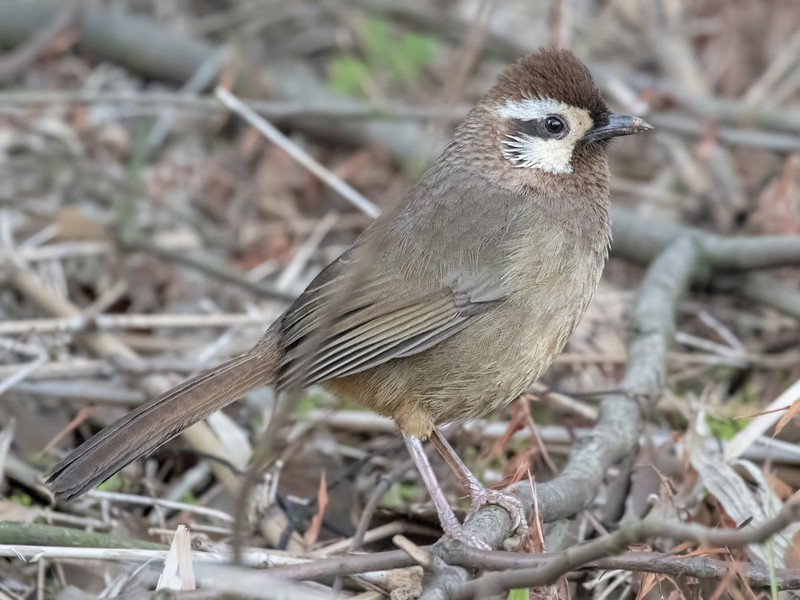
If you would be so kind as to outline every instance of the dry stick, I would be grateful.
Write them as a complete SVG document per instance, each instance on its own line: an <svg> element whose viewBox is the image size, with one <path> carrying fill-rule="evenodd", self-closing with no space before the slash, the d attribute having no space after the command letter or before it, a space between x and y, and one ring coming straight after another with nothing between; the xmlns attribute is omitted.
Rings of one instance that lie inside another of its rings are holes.
<svg viewBox="0 0 800 600"><path fill-rule="evenodd" d="M684 556L653 552L627 552L618 556L605 557L582 564L582 568L638 571L713 580L723 579L733 568L741 573L752 587L768 588L773 576L780 589L795 589L800 587L800 569L776 569L772 575L767 567L746 563L733 563L702 556ZM415 560L403 551L396 550L362 555L351 555L270 568L270 576L286 579L313 581L327 581L337 576L347 576L376 571L404 568L416 564ZM559 559L560 555L543 554L533 555L515 552L487 551L464 545L448 550L442 557L448 564L488 571L498 571L539 568Z"/></svg>
<svg viewBox="0 0 800 600"><path fill-rule="evenodd" d="M385 524L366 531L363 538L363 544L370 543L388 538L398 534L409 535L415 535L434 536L441 530L430 525L396 519ZM311 552L309 556L316 558L325 558L337 555L343 552L348 552L353 538L345 538L322 547Z"/></svg>
<svg viewBox="0 0 800 600"><path fill-rule="evenodd" d="M36 545L16 544L0 544L0 557L30 560L41 558L70 560L101 560L138 562L163 561L167 555L167 550L120 548ZM304 560L276 552L256 550L246 550L243 554L243 560L249 566L262 568L280 565L293 565ZM231 557L229 553L196 551L192 553L193 562L202 563L201 569L209 564L230 563Z"/></svg>
<svg viewBox="0 0 800 600"><path fill-rule="evenodd" d="M455 597L460 599L485 598L504 590L519 588L536 587L551 584L565 574L585 564L614 553L631 544L657 537L666 537L677 540L688 540L713 546L732 547L741 547L754 543L762 543L800 519L800 500L794 499L787 503L776 517L760 524L742 529L718 529L675 521L644 520L623 527L616 532L568 549L558 554L546 565L529 569L518 569L487 575L477 580L466 583L459 589Z"/></svg>
<svg viewBox="0 0 800 600"><path fill-rule="evenodd" d="M187 116L187 111L195 111L196 115L207 119L208 114L225 110L215 96L165 91L114 91L75 89L69 90L17 90L0 90L0 104L24 107L37 107L41 105L78 104L94 104L129 105L152 109L153 113L160 114L165 104L174 109L181 109L181 117ZM253 97L241 97L241 101L263 117L273 120L284 120L299 117L317 117L356 120L412 120L427 121L435 119L445 119L449 122L457 122L464 118L470 107L464 104L458 104L451 108L439 106L418 106L396 103L390 103L379 108L364 102L358 102L336 105L310 98L303 101L265 100Z"/></svg>
<svg viewBox="0 0 800 600"><path fill-rule="evenodd" d="M589 63L590 68L600 87L609 90L615 80L621 80L635 88L639 92L657 92L662 95L670 97L696 114L719 123L734 125L744 124L765 129L773 129L787 133L800 133L800 110L790 107L774 107L767 105L746 106L738 99L693 94L672 80L667 79L656 74L611 67L605 64Z"/></svg>
<svg viewBox="0 0 800 600"><path fill-rule="evenodd" d="M268 600L334 600L341 597L317 585L289 584L250 569L229 565L205 565L198 568L198 580L204 588L212 589L239 597L245 597Z"/></svg>
<svg viewBox="0 0 800 600"><path fill-rule="evenodd" d="M744 281L739 280L739 292L747 299L783 313L800 321L800 291L765 273L753 273L745 276Z"/></svg>
<svg viewBox="0 0 800 600"><path fill-rule="evenodd" d="M742 104L746 107L769 104L774 91L778 83L785 79L787 72L795 65L800 49L800 30L788 40L772 59L770 63L757 80L751 84L742 96Z"/></svg>
<svg viewBox="0 0 800 600"><path fill-rule="evenodd" d="M217 46L158 25L151 20L118 10L114 7L93 7L80 10L76 22L79 38L77 43L79 50L91 53L108 61L128 68L135 72L143 72L156 79L164 78L184 82L215 52ZM26 3L15 0L0 0L0 42L9 45L20 43L41 27L41 23L48 22L59 9L59 4L34 0Z"/></svg>
<svg viewBox="0 0 800 600"><path fill-rule="evenodd" d="M800 588L800 569L776 569L771 573L767 567L748 563L722 561L703 556L676 556L667 554L648 552L631 552L619 556L600 559L588 564L591 568L610 569L618 569L630 571L658 573L676 577L691 577L710 580L722 580L733 571L740 573L750 586L758 588L769 588L772 582L775 582L779 590L796 589Z"/></svg>
<svg viewBox="0 0 800 600"><path fill-rule="evenodd" d="M414 464L413 460L408 459L396 467L388 473L381 476L372 494L365 507L350 546L350 551L355 553L362 545L364 540L364 536L369 526L372 517L379 503L391 486L411 468Z"/></svg>
<svg viewBox="0 0 800 600"><path fill-rule="evenodd" d="M105 331L125 329L190 329L254 325L263 326L276 318L278 312L253 314L246 313L232 314L217 313L211 314L102 314L93 315L79 314L72 317L16 320L0 322L0 335L5 336L27 335L33 333L77 333L91 331Z"/></svg>
<svg viewBox="0 0 800 600"><path fill-rule="evenodd" d="M694 275L696 283L709 283L712 270L749 270L800 265L800 235L782 235L725 237L696 228L640 216L630 209L615 205L612 209L613 239L612 254L643 265L649 264L659 253L678 238L689 237L701 245L705 263L698 264Z"/></svg>
<svg viewBox="0 0 800 600"><path fill-rule="evenodd" d="M13 545L77 547L161 550L166 550L164 545L132 538L128 539L121 539L105 534L77 529L42 524L11 521L0 521L0 545Z"/></svg>
<svg viewBox="0 0 800 600"><path fill-rule="evenodd" d="M280 147L296 161L314 174L346 200L370 217L376 218L381 212L379 208L317 161L266 120L224 88L218 87L215 92L217 97L226 107L240 116L272 142Z"/></svg>
<svg viewBox="0 0 800 600"><path fill-rule="evenodd" d="M270 569L270 575L284 579L311 580L324 580L336 577L378 571L409 567L417 564L415 560L402 550L394 550L385 552L366 554L357 554L330 558L316 561L277 567Z"/></svg>
<svg viewBox="0 0 800 600"><path fill-rule="evenodd" d="M666 382L666 353L675 328L675 311L679 300L688 285L699 256L698 246L693 240L683 237L674 242L655 259L646 273L631 318L628 361L625 374L619 386L622 392L606 395L601 404L601 412L596 426L576 442L564 470L554 479L536 487L537 499L543 521L548 522L572 516L589 506L594 499L609 466L622 459L635 447L641 432L643 411L656 403ZM512 523L509 514L500 507L486 507L465 525L465 532L493 548L498 548L511 534ZM469 576L463 568L448 567L433 575L423 591L422 600L448 598ZM514 486L520 498L531 513L533 498L528 481ZM442 538L436 546L452 546L455 542Z"/></svg>
<svg viewBox="0 0 800 600"><path fill-rule="evenodd" d="M281 300L294 300L294 295L278 290L272 283L250 280L245 274L241 273L227 265L218 264L196 255L191 255L165 247L150 240L142 238L136 240L128 249L134 249L149 252L164 260L172 261L197 270L221 281L235 285L259 296Z"/></svg>
<svg viewBox="0 0 800 600"><path fill-rule="evenodd" d="M60 33L65 30L74 22L78 7L77 0L69 0L64 2L62 7L44 27L32 34L30 38L6 54L0 57L0 83L6 83L18 75L30 66L47 48Z"/></svg>
<svg viewBox="0 0 800 600"><path fill-rule="evenodd" d="M760 273L737 274L733 281L720 277L711 278L713 270L763 269L784 266L797 266L800 262L800 235L738 237L729 238L684 225L667 223L640 216L625 207L614 206L612 210L613 238L612 255L643 265L647 264L670 243L682 236L688 236L701 244L705 258L705 264L698 267L693 276L695 284L704 285L710 283L724 291L734 291L753 301L767 306L800 320L800 292L793 290L771 275Z"/></svg>

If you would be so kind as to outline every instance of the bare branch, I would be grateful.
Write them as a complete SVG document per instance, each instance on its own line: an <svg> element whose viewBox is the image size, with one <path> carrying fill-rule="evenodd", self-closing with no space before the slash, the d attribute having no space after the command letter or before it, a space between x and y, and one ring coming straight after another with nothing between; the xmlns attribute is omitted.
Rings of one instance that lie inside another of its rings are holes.
<svg viewBox="0 0 800 600"><path fill-rule="evenodd" d="M714 546L741 547L753 543L762 543L800 518L800 500L795 499L787 503L776 517L760 524L742 529L721 529L686 523L652 520L645 520L623 527L616 532L566 550L558 555L546 565L529 569L510 570L485 576L462 586L456 597L460 599L488 597L503 590L546 585L552 583L565 574L583 565L613 553L633 543L642 542L657 537L665 537L678 540L689 540Z"/></svg>

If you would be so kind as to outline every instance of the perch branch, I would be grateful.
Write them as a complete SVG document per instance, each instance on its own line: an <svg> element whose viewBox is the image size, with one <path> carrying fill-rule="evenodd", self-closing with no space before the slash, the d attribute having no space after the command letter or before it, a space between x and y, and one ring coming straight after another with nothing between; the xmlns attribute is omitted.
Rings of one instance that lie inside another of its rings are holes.
<svg viewBox="0 0 800 600"><path fill-rule="evenodd" d="M455 597L461 599L489 597L501 591L516 588L536 587L551 584L567 573L581 566L618 551L631 544L658 537L667 537L678 540L688 540L713 546L740 547L754 543L762 543L800 518L800 500L788 501L777 516L760 524L742 529L720 529L674 521L644 520L623 527L615 532L561 552L545 565L528 569L510 569L503 572L491 574L463 585Z"/></svg>

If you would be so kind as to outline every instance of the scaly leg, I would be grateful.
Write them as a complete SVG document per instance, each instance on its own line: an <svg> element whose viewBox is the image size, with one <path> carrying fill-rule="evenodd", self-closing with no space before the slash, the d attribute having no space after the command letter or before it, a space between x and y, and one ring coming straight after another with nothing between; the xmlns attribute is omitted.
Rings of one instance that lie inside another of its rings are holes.
<svg viewBox="0 0 800 600"><path fill-rule="evenodd" d="M483 548L485 545L465 534L461 525L449 504L437 480L427 456L424 451L421 441L417 437L403 434L406 446L415 464L431 497L439 517L442 528L445 533L470 545Z"/></svg>
<svg viewBox="0 0 800 600"><path fill-rule="evenodd" d="M523 539L527 536L529 528L524 507L517 497L503 490L495 490L486 488L468 468L443 435L436 427L431 434L431 442L453 471L463 488L469 493L471 501L471 508L466 520L470 519L481 507L488 504L500 506L508 512L516 535Z"/></svg>

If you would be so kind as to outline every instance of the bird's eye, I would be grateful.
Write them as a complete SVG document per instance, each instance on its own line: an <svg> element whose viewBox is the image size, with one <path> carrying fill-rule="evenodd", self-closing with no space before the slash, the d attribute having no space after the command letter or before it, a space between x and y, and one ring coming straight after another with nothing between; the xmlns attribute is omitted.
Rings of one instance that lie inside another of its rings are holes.
<svg viewBox="0 0 800 600"><path fill-rule="evenodd" d="M548 116L545 120L544 125L547 132L551 134L555 135L559 134L563 132L566 126L564 122L560 117L554 116Z"/></svg>

